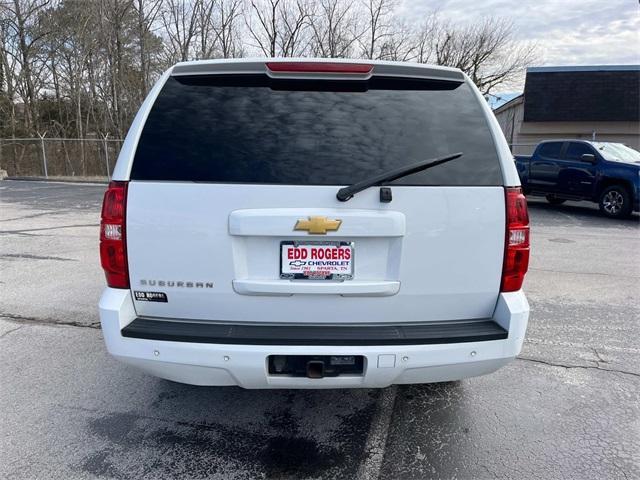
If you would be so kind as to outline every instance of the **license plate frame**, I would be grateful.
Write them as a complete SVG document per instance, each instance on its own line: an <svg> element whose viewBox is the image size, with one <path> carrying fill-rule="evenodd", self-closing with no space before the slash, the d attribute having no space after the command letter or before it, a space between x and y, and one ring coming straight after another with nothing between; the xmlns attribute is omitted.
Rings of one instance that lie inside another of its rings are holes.
<svg viewBox="0 0 640 480"><path fill-rule="evenodd" d="M333 281L338 281L353 280L355 269L355 246L354 242L346 241L322 241L288 240L286 241L281 241L279 245L279 271L280 279L287 280L298 280ZM351 268L349 272L343 274L335 272L327 275L307 275L303 273L297 273L283 272L283 264L284 258L283 253L285 249L283 247L291 245L298 247L302 246L319 247L348 247L350 250L350 255L349 264Z"/></svg>

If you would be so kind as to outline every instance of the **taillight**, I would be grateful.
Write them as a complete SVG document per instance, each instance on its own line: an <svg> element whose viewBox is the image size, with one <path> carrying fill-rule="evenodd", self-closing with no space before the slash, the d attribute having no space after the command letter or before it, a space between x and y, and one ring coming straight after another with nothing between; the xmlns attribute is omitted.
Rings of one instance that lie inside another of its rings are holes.
<svg viewBox="0 0 640 480"><path fill-rule="evenodd" d="M506 213L506 229L505 250L501 286L501 292L510 292L519 290L522 286L523 281L528 268L530 248L529 231L529 219L526 199L520 187L505 187Z"/></svg>
<svg viewBox="0 0 640 480"><path fill-rule="evenodd" d="M127 189L127 182L117 181L111 181L105 193L102 208L100 231L100 249L101 265L104 270L108 287L129 289L129 281L126 248L126 237L125 220Z"/></svg>
<svg viewBox="0 0 640 480"><path fill-rule="evenodd" d="M374 65L368 64L344 63L334 62L336 63L314 62L266 62L268 69L274 72L291 73L329 73L352 74L366 74L372 71Z"/></svg>

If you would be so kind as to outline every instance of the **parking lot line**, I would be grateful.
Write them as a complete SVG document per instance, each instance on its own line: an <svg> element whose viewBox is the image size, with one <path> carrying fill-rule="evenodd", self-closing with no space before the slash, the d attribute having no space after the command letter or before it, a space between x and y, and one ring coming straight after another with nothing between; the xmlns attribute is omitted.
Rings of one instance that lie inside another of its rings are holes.
<svg viewBox="0 0 640 480"><path fill-rule="evenodd" d="M394 385L383 390L376 404L376 411L372 420L364 450L364 456L356 477L357 480L374 480L379 478L381 468L383 463L389 429L393 414L398 388Z"/></svg>

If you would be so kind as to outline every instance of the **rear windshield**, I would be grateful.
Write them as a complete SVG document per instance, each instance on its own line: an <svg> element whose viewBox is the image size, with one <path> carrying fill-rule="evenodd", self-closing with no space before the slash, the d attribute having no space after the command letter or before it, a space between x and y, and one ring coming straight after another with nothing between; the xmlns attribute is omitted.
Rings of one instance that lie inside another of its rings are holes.
<svg viewBox="0 0 640 480"><path fill-rule="evenodd" d="M265 75L169 77L150 112L139 141L132 168L131 179L239 183L316 185L346 185L395 168L430 158L463 151L464 156L446 164L394 181L398 185L502 185L501 170L493 140L479 103L468 85L452 82L374 77L367 81L325 81L275 80Z"/></svg>

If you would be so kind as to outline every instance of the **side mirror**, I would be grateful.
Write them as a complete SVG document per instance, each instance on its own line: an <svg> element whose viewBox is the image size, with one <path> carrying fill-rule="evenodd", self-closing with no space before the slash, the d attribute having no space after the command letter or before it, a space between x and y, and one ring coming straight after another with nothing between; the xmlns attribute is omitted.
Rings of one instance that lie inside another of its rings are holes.
<svg viewBox="0 0 640 480"><path fill-rule="evenodd" d="M587 162L593 164L595 164L597 160L596 161L596 156L593 154L582 154L581 157L581 161Z"/></svg>

